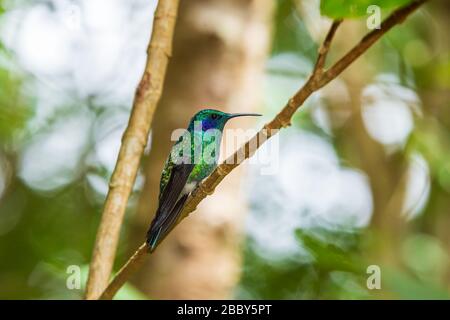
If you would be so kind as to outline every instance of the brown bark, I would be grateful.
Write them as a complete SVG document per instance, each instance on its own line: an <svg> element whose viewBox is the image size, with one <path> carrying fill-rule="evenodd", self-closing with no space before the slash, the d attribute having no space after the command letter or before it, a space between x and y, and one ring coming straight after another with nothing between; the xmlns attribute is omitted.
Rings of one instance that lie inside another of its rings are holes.
<svg viewBox="0 0 450 320"><path fill-rule="evenodd" d="M170 137L173 130L186 127L191 116L197 111L207 106L231 112L241 112L253 110L261 107L262 78L270 41L270 23L272 0L244 1L216 0L212 1L190 0L181 3L174 42L174 54L169 69L161 105L156 114L152 134L152 147L146 170L147 179L138 209L139 231L137 240L141 242L155 210L161 171L172 144ZM240 261L239 238L245 216L245 202L239 194L239 173L237 172L220 187L220 194L202 204L197 213L176 228L164 241L138 275L135 284L153 298L177 298L182 299L229 298L239 277ZM249 127L243 119L229 122L226 127Z"/></svg>

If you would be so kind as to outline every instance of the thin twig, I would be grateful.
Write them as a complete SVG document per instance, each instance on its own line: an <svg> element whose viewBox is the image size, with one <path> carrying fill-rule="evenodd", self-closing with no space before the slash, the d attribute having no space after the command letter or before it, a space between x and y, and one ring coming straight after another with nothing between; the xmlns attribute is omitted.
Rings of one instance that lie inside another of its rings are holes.
<svg viewBox="0 0 450 320"><path fill-rule="evenodd" d="M110 277L115 256L121 227L128 199L135 181L141 157L145 147L154 113L161 94L167 66L172 49L172 40L179 0L160 0L155 12L151 39L147 50L148 56L144 73L135 94L133 105L128 125L124 133L121 146L115 168L111 178L102 216L95 243L86 290L86 299L97 299L106 287Z"/></svg>
<svg viewBox="0 0 450 320"><path fill-rule="evenodd" d="M323 73L322 71L329 48L336 31L341 22L337 20L333 23L319 53L312 75L296 94L290 99L286 105L271 122L267 123L259 132L242 146L213 172L193 193L187 201L184 207L178 223L196 209L197 205L208 195L212 194L219 183L235 168L242 162L234 161L240 157L244 156L244 160L252 156L261 145L281 128L289 126L292 116L303 104L308 97L335 78L350 65L379 39L384 34L394 26L401 23L413 12L428 0L417 0L395 11L381 24L381 28L368 33L362 40L329 69ZM119 272L116 277L107 288L101 298L112 298L114 295L127 280L134 270L137 270L144 260L146 250L144 243L133 256ZM257 146L251 150L250 146Z"/></svg>
<svg viewBox="0 0 450 320"><path fill-rule="evenodd" d="M332 24L320 48L319 47L318 55L315 66L313 72L313 74L321 75L323 72L323 70L325 63L331 44L332 41L337 30L339 26L342 22L342 20L335 20Z"/></svg>

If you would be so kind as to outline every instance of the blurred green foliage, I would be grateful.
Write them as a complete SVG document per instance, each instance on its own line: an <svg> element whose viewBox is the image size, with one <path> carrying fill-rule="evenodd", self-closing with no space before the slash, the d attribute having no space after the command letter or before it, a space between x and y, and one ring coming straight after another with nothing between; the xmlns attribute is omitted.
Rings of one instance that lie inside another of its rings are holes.
<svg viewBox="0 0 450 320"><path fill-rule="evenodd" d="M24 129L28 120L31 116L31 111L25 97L23 97L20 88L22 81L13 71L0 68L0 83L2 84L0 88L0 139L3 141L11 141L15 134ZM0 56L4 54L0 47Z"/></svg>
<svg viewBox="0 0 450 320"><path fill-rule="evenodd" d="M369 294L363 286L365 282L365 268L358 254L360 242L358 241L359 235L354 232L336 232L324 229L309 230L307 231L298 229L296 233L299 251L303 253L299 256L276 261L272 261L265 259L252 250L252 246L248 244L245 253L246 261L241 285L237 293L238 298L277 299L360 299L369 298Z"/></svg>
<svg viewBox="0 0 450 320"><path fill-rule="evenodd" d="M323 15L328 16L332 18L353 18L360 17L364 16L368 14L367 9L371 6L375 5L382 9L394 9L398 7L406 4L412 2L411 0L321 0L320 8Z"/></svg>
<svg viewBox="0 0 450 320"><path fill-rule="evenodd" d="M272 47L272 54L276 54L286 52L290 52L300 56L309 58L312 62L316 54L317 50L317 44L312 39L305 25L299 15L294 1L290 0L279 0L278 3L275 16L275 20L274 33Z"/></svg>

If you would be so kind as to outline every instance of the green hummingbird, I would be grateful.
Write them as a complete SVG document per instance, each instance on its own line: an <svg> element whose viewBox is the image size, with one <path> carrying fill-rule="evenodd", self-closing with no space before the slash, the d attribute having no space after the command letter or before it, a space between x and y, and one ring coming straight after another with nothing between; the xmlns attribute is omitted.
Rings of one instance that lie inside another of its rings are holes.
<svg viewBox="0 0 450 320"><path fill-rule="evenodd" d="M147 233L147 244L152 252L160 242L171 230L177 221L184 205L189 195L200 183L200 182L211 174L217 166L223 129L228 120L236 117L247 116L261 116L260 114L248 113L236 113L232 114L212 109L204 109L195 114L191 119L188 128L173 146L170 154L166 161L160 180L160 184L159 205L154 218Z"/></svg>

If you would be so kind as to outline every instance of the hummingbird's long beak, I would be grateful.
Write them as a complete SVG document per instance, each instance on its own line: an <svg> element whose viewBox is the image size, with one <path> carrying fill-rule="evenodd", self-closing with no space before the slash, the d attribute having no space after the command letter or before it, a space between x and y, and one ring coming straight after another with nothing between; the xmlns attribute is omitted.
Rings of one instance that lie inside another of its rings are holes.
<svg viewBox="0 0 450 320"><path fill-rule="evenodd" d="M232 113L234 114L229 114L229 119L237 117L246 116L262 116L261 114L253 113Z"/></svg>

